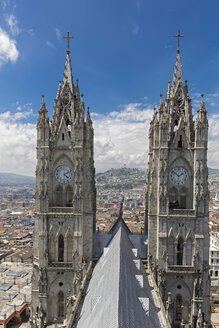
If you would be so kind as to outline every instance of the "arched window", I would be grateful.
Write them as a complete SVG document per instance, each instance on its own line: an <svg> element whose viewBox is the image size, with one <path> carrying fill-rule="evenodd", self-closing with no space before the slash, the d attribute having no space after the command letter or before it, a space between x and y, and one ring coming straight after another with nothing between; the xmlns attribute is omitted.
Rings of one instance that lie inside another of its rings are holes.
<svg viewBox="0 0 219 328"><path fill-rule="evenodd" d="M169 192L170 198L170 202L174 202L177 201L178 197L177 193L178 195L178 193L177 189L174 187L172 188L171 188Z"/></svg>
<svg viewBox="0 0 219 328"><path fill-rule="evenodd" d="M180 208L182 209L186 209L187 207L187 201L186 203L187 198L187 194L188 192L186 188L184 186L180 191Z"/></svg>
<svg viewBox="0 0 219 328"><path fill-rule="evenodd" d="M175 251L174 238L172 237L171 236L168 240L168 264L170 265L174 265L175 263L174 264Z"/></svg>
<svg viewBox="0 0 219 328"><path fill-rule="evenodd" d="M182 265L183 263L183 240L181 236L178 240L177 247L177 265Z"/></svg>
<svg viewBox="0 0 219 328"><path fill-rule="evenodd" d="M192 257L193 253L192 251L193 249L192 240L193 239L189 238L186 243L186 265L192 265L192 261L193 255Z"/></svg>
<svg viewBox="0 0 219 328"><path fill-rule="evenodd" d="M62 186L59 185L56 190L56 205L57 207L61 207L63 204L63 191Z"/></svg>
<svg viewBox="0 0 219 328"><path fill-rule="evenodd" d="M73 191L71 186L69 184L66 189L66 205L67 207L71 207L72 205L73 195Z"/></svg>
<svg viewBox="0 0 219 328"><path fill-rule="evenodd" d="M173 209L175 208L179 208L178 197L178 192L176 188L174 187L172 187L169 192L169 208Z"/></svg>
<svg viewBox="0 0 219 328"><path fill-rule="evenodd" d="M67 239L67 262L72 262L72 251L73 243L73 239L71 234L68 234Z"/></svg>
<svg viewBox="0 0 219 328"><path fill-rule="evenodd" d="M55 261L55 239L53 234L52 233L49 237L49 261Z"/></svg>
<svg viewBox="0 0 219 328"><path fill-rule="evenodd" d="M175 308L175 317L176 323L179 322L181 322L182 318L182 297L179 293L176 297Z"/></svg>
<svg viewBox="0 0 219 328"><path fill-rule="evenodd" d="M59 291L58 296L58 317L61 318L59 317L64 317L64 310L65 306L64 301L64 293L61 291Z"/></svg>
<svg viewBox="0 0 219 328"><path fill-rule="evenodd" d="M58 260L59 262L63 262L64 260L64 239L63 235L60 235L58 241Z"/></svg>

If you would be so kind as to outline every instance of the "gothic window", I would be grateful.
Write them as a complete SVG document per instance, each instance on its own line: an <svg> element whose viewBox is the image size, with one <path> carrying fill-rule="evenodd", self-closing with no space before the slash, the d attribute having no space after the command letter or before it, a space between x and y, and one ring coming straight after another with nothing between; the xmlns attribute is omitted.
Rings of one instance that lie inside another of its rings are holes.
<svg viewBox="0 0 219 328"><path fill-rule="evenodd" d="M175 318L176 322L181 322L182 318L182 297L179 293L176 297L175 308Z"/></svg>
<svg viewBox="0 0 219 328"><path fill-rule="evenodd" d="M186 209L187 207L186 201L187 199L187 190L184 186L180 191L180 200L179 198L180 204L180 208L182 209Z"/></svg>
<svg viewBox="0 0 219 328"><path fill-rule="evenodd" d="M64 260L64 239L63 235L60 235L58 241L58 260L59 262L63 262Z"/></svg>
<svg viewBox="0 0 219 328"><path fill-rule="evenodd" d="M62 141L64 141L64 133L62 133Z"/></svg>
<svg viewBox="0 0 219 328"><path fill-rule="evenodd" d="M186 243L186 265L192 265L192 240L193 239L189 238Z"/></svg>
<svg viewBox="0 0 219 328"><path fill-rule="evenodd" d="M183 240L181 236L178 240L177 247L177 265L183 265Z"/></svg>
<svg viewBox="0 0 219 328"><path fill-rule="evenodd" d="M169 265L173 265L175 264L174 261L174 241L173 237L170 237L168 241L168 263Z"/></svg>
<svg viewBox="0 0 219 328"><path fill-rule="evenodd" d="M63 191L62 186L59 185L56 190L56 205L57 207L61 207L63 204Z"/></svg>
<svg viewBox="0 0 219 328"><path fill-rule="evenodd" d="M50 235L49 242L49 261L55 261L55 240L53 235Z"/></svg>
<svg viewBox="0 0 219 328"><path fill-rule="evenodd" d="M178 192L176 188L174 187L172 187L169 192L169 208L173 209L175 208L179 208L178 196Z"/></svg>
<svg viewBox="0 0 219 328"><path fill-rule="evenodd" d="M173 188L170 189L169 194L170 196L169 197L170 203L173 203L177 201L178 200L178 196L177 193L178 195L177 189L173 187Z"/></svg>
<svg viewBox="0 0 219 328"><path fill-rule="evenodd" d="M64 306L65 308L64 299L64 293L61 291L59 291L58 296L58 317L61 318L59 317L64 317Z"/></svg>
<svg viewBox="0 0 219 328"><path fill-rule="evenodd" d="M71 207L72 205L73 195L73 191L71 186L69 184L66 189L66 205L67 207Z"/></svg>
<svg viewBox="0 0 219 328"><path fill-rule="evenodd" d="M67 262L72 262L72 251L73 243L73 239L71 235L72 234L68 234L67 239Z"/></svg>

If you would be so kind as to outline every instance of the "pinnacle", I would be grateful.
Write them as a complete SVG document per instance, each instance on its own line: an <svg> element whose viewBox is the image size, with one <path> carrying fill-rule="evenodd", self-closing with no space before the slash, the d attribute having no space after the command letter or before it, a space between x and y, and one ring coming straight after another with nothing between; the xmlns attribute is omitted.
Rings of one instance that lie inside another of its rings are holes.
<svg viewBox="0 0 219 328"><path fill-rule="evenodd" d="M172 92L173 94L175 90L178 83L178 82L183 80L182 77L183 79L182 72L182 68L181 63L180 52L177 50L176 60L174 70L172 85Z"/></svg>
<svg viewBox="0 0 219 328"><path fill-rule="evenodd" d="M71 91L73 94L73 80L72 75L71 60L68 52L67 52L65 65L64 76L63 83L64 85L67 81L68 83Z"/></svg>

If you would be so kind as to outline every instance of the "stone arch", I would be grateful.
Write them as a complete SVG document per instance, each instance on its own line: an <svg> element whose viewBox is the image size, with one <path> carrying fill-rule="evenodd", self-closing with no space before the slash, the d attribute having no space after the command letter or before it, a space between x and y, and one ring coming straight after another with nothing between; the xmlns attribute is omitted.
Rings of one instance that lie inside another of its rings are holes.
<svg viewBox="0 0 219 328"><path fill-rule="evenodd" d="M187 158L180 156L176 158L171 162L169 168L170 166L169 173L175 167L181 167L185 169L188 173L188 179L183 186L175 186L177 190L178 194L178 198L177 199L179 204L178 208L183 209L192 209L193 207L193 169ZM169 187L170 189L174 186L170 181L169 183Z"/></svg>

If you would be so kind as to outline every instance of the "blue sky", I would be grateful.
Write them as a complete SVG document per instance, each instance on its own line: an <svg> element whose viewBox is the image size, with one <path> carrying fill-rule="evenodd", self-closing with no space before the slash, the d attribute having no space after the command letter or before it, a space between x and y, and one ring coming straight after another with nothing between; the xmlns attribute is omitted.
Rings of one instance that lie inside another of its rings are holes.
<svg viewBox="0 0 219 328"><path fill-rule="evenodd" d="M142 168L146 167L147 141L147 130L153 108L159 101L160 92L165 95L168 81L172 79L178 39L172 37L180 29L184 36L181 41L181 54L184 80L188 80L189 92L196 110L200 99L200 93L204 93L210 122L209 143L209 166L216 167L219 159L219 151L216 140L219 127L219 110L218 106L219 94L219 25L218 21L219 5L218 0L205 1L139 0L87 0L39 1L21 0L17 1L0 0L0 132L1 141L0 152L0 172L26 173L34 176L35 156L35 135L34 126L41 101L41 94L44 93L47 106L51 117L59 80L63 78L63 73L66 51L66 40L62 40L67 31L76 38L70 42L71 57L74 79L79 78L80 91L84 93L86 104L92 108L95 131L95 159L98 172L113 167L124 165ZM133 152L129 151L131 143Z"/></svg>

